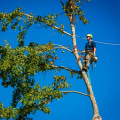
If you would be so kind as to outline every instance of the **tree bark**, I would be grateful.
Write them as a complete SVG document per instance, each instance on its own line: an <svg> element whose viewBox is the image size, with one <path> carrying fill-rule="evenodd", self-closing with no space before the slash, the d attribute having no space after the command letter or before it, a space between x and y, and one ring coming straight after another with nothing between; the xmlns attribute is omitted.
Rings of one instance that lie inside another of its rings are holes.
<svg viewBox="0 0 120 120"><path fill-rule="evenodd" d="M74 56L76 57L77 61L79 67L82 72L82 75L87 88L89 95L92 105L93 109L93 116L92 120L102 120L101 115L100 117L98 107L94 96L94 95L91 84L90 83L87 76L86 72L82 70L82 64L79 58L79 53L78 55L77 47L74 46L78 46L76 44L75 31L75 27L73 22L73 18L72 17L74 16L70 15L69 17L70 21L70 25L72 33L72 39L74 51Z"/></svg>

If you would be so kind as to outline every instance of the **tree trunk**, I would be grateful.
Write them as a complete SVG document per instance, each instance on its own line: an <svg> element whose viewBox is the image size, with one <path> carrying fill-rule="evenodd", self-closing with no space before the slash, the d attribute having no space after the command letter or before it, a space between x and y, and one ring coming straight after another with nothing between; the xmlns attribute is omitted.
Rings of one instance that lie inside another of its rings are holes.
<svg viewBox="0 0 120 120"><path fill-rule="evenodd" d="M75 27L73 23L72 15L70 16L69 17L70 21L70 25L72 32L72 39L74 51L74 54L75 56L79 67L82 72L82 75L86 85L89 95L92 105L93 109L93 116L92 120L102 120L102 118L100 117L98 108L94 95L91 84L90 83L87 76L86 72L82 70L82 64L80 60L78 60L79 56L77 49L77 47L75 47L76 45L75 31Z"/></svg>

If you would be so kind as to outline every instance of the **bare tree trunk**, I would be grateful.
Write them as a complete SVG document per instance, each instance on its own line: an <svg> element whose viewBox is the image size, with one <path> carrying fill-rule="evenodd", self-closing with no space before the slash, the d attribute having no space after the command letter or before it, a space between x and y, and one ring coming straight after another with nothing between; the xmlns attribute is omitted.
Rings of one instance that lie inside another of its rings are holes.
<svg viewBox="0 0 120 120"><path fill-rule="evenodd" d="M87 76L86 72L82 70L82 64L80 60L78 60L79 56L77 49L77 47L75 47L76 45L75 31L75 27L73 23L72 15L69 16L70 21L70 25L72 32L72 39L73 43L74 53L75 56L78 61L78 65L81 71L82 71L82 75L86 85L87 89L89 93L89 95L93 108L93 116L92 120L102 120L102 118L100 117L98 108L94 95L91 84L90 83Z"/></svg>

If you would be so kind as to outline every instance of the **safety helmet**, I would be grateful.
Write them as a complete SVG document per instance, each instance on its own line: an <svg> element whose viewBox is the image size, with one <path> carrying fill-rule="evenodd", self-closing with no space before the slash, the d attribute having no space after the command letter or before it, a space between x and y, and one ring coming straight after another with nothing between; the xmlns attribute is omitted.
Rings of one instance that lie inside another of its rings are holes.
<svg viewBox="0 0 120 120"><path fill-rule="evenodd" d="M89 37L93 38L92 34L87 34L86 37Z"/></svg>

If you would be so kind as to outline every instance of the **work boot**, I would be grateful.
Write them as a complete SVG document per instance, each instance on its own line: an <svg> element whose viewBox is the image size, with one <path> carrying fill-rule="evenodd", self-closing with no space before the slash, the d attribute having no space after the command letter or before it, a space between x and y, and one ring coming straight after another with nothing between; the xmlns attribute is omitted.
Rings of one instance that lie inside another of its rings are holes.
<svg viewBox="0 0 120 120"><path fill-rule="evenodd" d="M84 66L81 68L86 72L87 72L89 68Z"/></svg>

